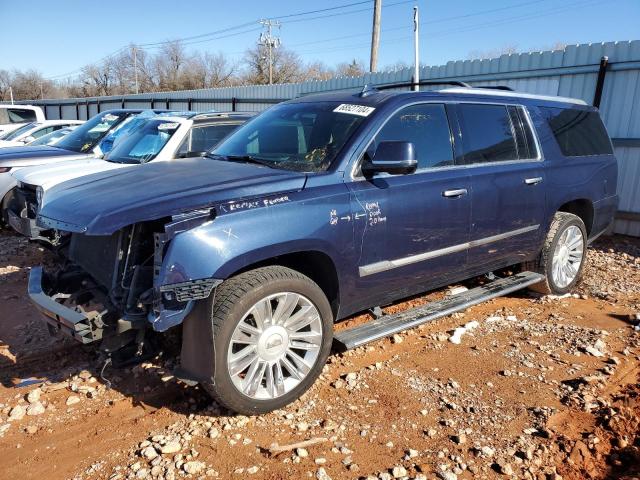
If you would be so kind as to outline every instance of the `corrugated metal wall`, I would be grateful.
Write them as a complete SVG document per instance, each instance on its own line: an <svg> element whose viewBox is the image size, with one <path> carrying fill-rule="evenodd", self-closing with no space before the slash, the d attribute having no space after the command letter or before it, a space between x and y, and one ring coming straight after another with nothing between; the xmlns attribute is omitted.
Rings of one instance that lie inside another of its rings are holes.
<svg viewBox="0 0 640 480"><path fill-rule="evenodd" d="M640 236L640 40L568 46L563 50L504 55L493 59L449 62L445 65L420 68L421 79L460 80L476 85L488 85L503 84L524 92L581 98L589 103L593 101L600 61L604 55L609 58L601 105L602 114L614 144L620 167L619 186L621 219L617 220L615 232ZM355 78L335 78L330 80L268 86L248 86L95 98L35 101L31 103L45 106L47 118L86 118L106 109L122 107L188 109L197 111L216 110L221 111L235 109L239 111L261 111L274 103L301 95L335 89L359 88L366 84L383 84L410 80L413 69L404 69L393 72L377 73Z"/></svg>

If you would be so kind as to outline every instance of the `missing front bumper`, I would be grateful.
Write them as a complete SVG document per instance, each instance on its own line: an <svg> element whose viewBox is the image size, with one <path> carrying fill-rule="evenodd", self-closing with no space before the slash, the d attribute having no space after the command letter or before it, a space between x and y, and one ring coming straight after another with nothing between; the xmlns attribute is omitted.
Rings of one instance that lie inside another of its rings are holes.
<svg viewBox="0 0 640 480"><path fill-rule="evenodd" d="M43 315L44 318L54 331L58 332L70 337L83 344L88 344L103 339L104 325L99 316L90 316L84 313L66 306L58 302L56 298L45 293L43 286L43 267L34 267L31 271L29 276L28 291L29 297L36 307ZM63 295L57 298L65 298Z"/></svg>

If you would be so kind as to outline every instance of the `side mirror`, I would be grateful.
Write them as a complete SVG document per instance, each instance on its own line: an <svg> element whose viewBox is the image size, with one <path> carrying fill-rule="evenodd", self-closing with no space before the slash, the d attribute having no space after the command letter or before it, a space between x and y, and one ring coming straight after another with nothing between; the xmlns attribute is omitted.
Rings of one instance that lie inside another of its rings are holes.
<svg viewBox="0 0 640 480"><path fill-rule="evenodd" d="M384 172L391 174L409 174L415 172L418 165L414 146L412 142L398 141L385 141L378 144L374 154L373 159L366 159L362 166L363 175L370 176L376 173Z"/></svg>

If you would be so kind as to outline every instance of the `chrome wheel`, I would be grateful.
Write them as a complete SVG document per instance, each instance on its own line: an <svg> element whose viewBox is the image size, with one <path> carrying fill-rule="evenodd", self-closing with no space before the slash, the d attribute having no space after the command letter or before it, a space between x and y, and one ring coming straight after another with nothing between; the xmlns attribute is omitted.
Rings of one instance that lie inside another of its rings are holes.
<svg viewBox="0 0 640 480"><path fill-rule="evenodd" d="M227 356L227 367L234 386L244 395L253 399L272 399L282 396L300 384L314 366L318 358L323 337L321 317L318 310L310 300L296 293L284 292L268 296L254 304L245 314L235 328L232 335Z"/></svg>
<svg viewBox="0 0 640 480"><path fill-rule="evenodd" d="M582 230L576 226L571 225L562 233L556 245L552 260L552 278L557 287L564 288L571 284L578 274L584 257L584 240Z"/></svg>

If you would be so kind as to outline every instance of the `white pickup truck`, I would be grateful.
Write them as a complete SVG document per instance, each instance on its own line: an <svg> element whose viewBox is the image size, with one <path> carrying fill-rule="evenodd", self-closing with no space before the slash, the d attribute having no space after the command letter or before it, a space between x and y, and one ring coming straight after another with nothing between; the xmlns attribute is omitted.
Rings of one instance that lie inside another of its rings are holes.
<svg viewBox="0 0 640 480"><path fill-rule="evenodd" d="M41 122L45 120L45 115L41 107L29 105L0 104L0 135L14 130L27 123L34 122Z"/></svg>
<svg viewBox="0 0 640 480"><path fill-rule="evenodd" d="M18 232L32 239L48 242L52 240L51 232L43 232L36 224L37 211L47 202L73 183L74 179L90 175L108 174L106 172L139 166L149 162L174 161L181 158L203 155L231 132L247 121L254 114L248 113L197 113L187 112L183 114L159 115L147 118L128 134L121 137L114 145L112 150L102 158L90 158L82 160L75 160L19 169L11 174L18 185L12 192L12 198L6 202L7 207L3 213L11 227Z"/></svg>

